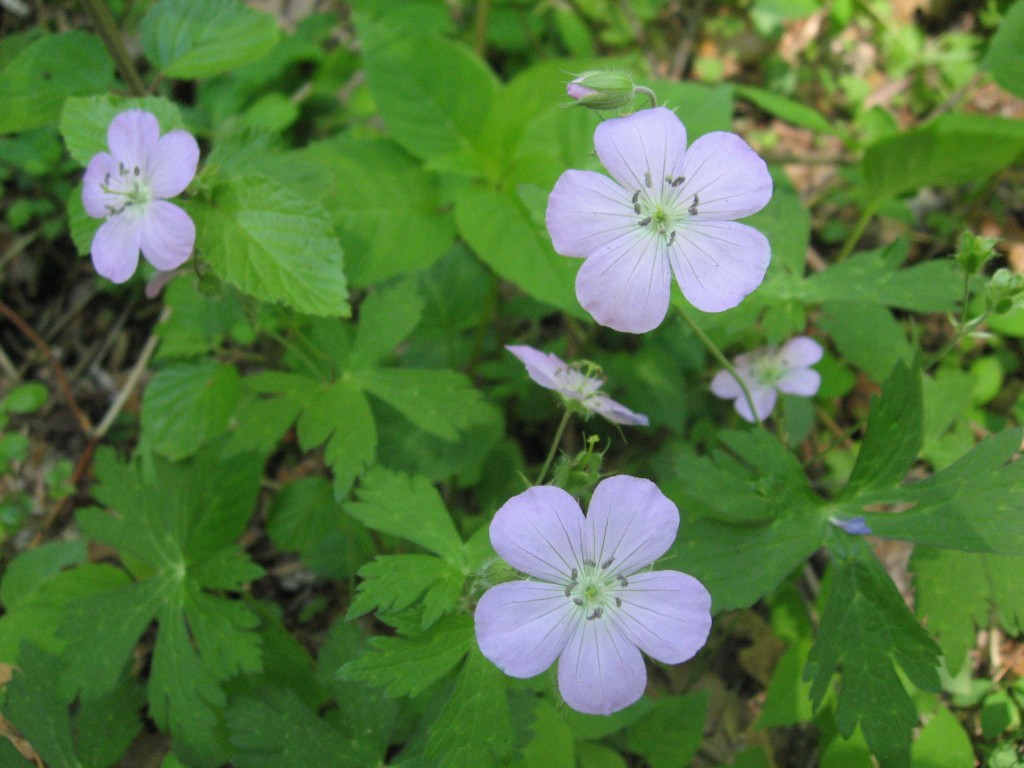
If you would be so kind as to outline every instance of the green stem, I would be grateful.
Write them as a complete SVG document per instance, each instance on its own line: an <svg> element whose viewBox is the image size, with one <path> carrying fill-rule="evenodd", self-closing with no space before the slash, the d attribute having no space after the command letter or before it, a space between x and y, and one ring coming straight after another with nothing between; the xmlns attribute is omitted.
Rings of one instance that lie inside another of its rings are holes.
<svg viewBox="0 0 1024 768"><path fill-rule="evenodd" d="M557 430L550 449L543 466L534 484L536 486L541 485L547 473L559 447L565 430L571 416L571 411L566 409Z"/></svg>
<svg viewBox="0 0 1024 768"><path fill-rule="evenodd" d="M484 58L486 51L486 43L489 15L491 4L491 0L478 0L475 17L474 34L474 51L479 57Z"/></svg>
<svg viewBox="0 0 1024 768"><path fill-rule="evenodd" d="M652 90L643 86L634 86L634 93L646 95L650 99L652 108L657 107L657 103L656 96Z"/></svg>
<svg viewBox="0 0 1024 768"><path fill-rule="evenodd" d="M845 242L842 249L836 258L836 262L841 261L850 255L862 236L867 226L876 213L879 203L873 202L866 207L851 233Z"/></svg>
<svg viewBox="0 0 1024 768"><path fill-rule="evenodd" d="M964 337L967 326L968 305L970 298L970 289L971 275L965 275L960 322L953 337L924 365L923 370L928 372L949 353ZM982 314L972 325L976 327L987 317L988 312Z"/></svg>
<svg viewBox="0 0 1024 768"><path fill-rule="evenodd" d="M680 308L679 311L684 320L707 348L716 361L736 380L751 411L761 428L766 428L762 419L758 413L749 390L743 379L739 375L735 368L714 343L685 311Z"/></svg>
<svg viewBox="0 0 1024 768"><path fill-rule="evenodd" d="M137 97L142 97L146 95L146 88L123 42L120 32L106 3L102 0L82 0L82 5L90 18L108 50L122 78L133 95Z"/></svg>

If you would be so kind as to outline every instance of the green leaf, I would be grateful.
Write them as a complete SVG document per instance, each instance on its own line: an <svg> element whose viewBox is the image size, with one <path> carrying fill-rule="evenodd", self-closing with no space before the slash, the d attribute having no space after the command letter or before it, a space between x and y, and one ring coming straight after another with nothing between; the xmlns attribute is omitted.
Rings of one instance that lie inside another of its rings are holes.
<svg viewBox="0 0 1024 768"><path fill-rule="evenodd" d="M24 414L33 413L45 404L48 397L48 390L44 385L38 382L28 382L14 387L0 402L0 414L5 413Z"/></svg>
<svg viewBox="0 0 1024 768"><path fill-rule="evenodd" d="M10 612L46 582L68 567L86 562L87 556L86 541L79 539L68 541L56 541L46 542L35 548L22 551L15 559L8 564L3 573L3 579L0 583L0 600L6 612Z"/></svg>
<svg viewBox="0 0 1024 768"><path fill-rule="evenodd" d="M1024 561L1019 557L965 553L919 546L914 549L910 566L915 575L915 611L931 633L937 637L945 655L947 668L953 676L961 669L969 649L977 643L977 630L990 627L990 618L994 616L1009 635L1018 635L1024 628L1024 597L1019 587L1021 571Z"/></svg>
<svg viewBox="0 0 1024 768"><path fill-rule="evenodd" d="M504 674L472 646L449 698L430 731L425 750L425 757L449 768L487 768L505 765L512 752L513 734Z"/></svg>
<svg viewBox="0 0 1024 768"><path fill-rule="evenodd" d="M144 703L144 692L134 678L126 676L110 694L97 699L80 699L75 723L78 753L85 766L106 766L117 764L142 729L140 711Z"/></svg>
<svg viewBox="0 0 1024 768"><path fill-rule="evenodd" d="M27 643L19 653L19 667L6 687L6 697L2 709L4 718L14 725L50 768L83 768L76 755L70 717L65 699L60 694L57 679L60 668L58 659Z"/></svg>
<svg viewBox="0 0 1024 768"><path fill-rule="evenodd" d="M519 202L501 191L477 185L467 185L456 198L455 218L459 231L480 259L501 277L515 284L534 297L579 318L587 317L575 297L575 277L580 261L555 254L547 238L527 215Z"/></svg>
<svg viewBox="0 0 1024 768"><path fill-rule="evenodd" d="M65 99L72 96L106 91L113 83L114 67L99 37L80 31L71 31L54 35L46 35L23 47L0 71L0 104L4 104L0 116L0 134L22 131L55 121L59 116Z"/></svg>
<svg viewBox="0 0 1024 768"><path fill-rule="evenodd" d="M454 237L454 226L450 212L443 211L438 182L421 169L420 165L393 143L382 139L359 139L344 136L325 142L316 142L289 156L289 162L314 163L327 180L321 201L337 227L346 255L348 277L355 286L368 286L396 275L419 271L430 266L450 247Z"/></svg>
<svg viewBox="0 0 1024 768"><path fill-rule="evenodd" d="M359 319L357 335L347 361L348 366L357 370L373 367L389 356L397 345L410 334L420 321L425 304L414 281L406 280L370 293L359 306Z"/></svg>
<svg viewBox="0 0 1024 768"><path fill-rule="evenodd" d="M877 535L913 541L930 546L964 551L1024 556L1024 527L1020 526L1019 513L1024 503L1024 462L1013 460L1021 444L1022 430L1010 429L988 438L954 464L925 480L896 489L864 495L855 500L860 507L880 503L912 504L913 508L899 514L864 512L867 523Z"/></svg>
<svg viewBox="0 0 1024 768"><path fill-rule="evenodd" d="M141 43L147 58L167 77L183 79L205 78L233 69L262 57L277 43L279 34L276 21L272 15L254 10L235 0L204 0L198 3L191 0L162 0L152 7L140 23Z"/></svg>
<svg viewBox="0 0 1024 768"><path fill-rule="evenodd" d="M1024 42L1024 2L1018 1L1009 8L992 38L985 54L980 63L981 67L991 73L996 82L1006 90L1020 98L1024 98Z"/></svg>
<svg viewBox="0 0 1024 768"><path fill-rule="evenodd" d="M544 699L536 699L531 724L531 740L522 748L523 768L577 768L575 741L573 734L554 705Z"/></svg>
<svg viewBox="0 0 1024 768"><path fill-rule="evenodd" d="M370 764L363 761L343 735L321 719L301 701L294 692L277 688L261 690L259 696L245 696L232 703L227 715L231 741L235 748L232 762L243 768L307 768L318 765L342 768L357 768ZM273 728L266 727L271 723L275 724Z"/></svg>
<svg viewBox="0 0 1024 768"><path fill-rule="evenodd" d="M371 639L362 654L339 669L338 674L342 679L362 681L383 688L387 697L416 696L454 668L475 643L471 617L461 614L454 614L443 618L424 634L413 637L376 637Z"/></svg>
<svg viewBox="0 0 1024 768"><path fill-rule="evenodd" d="M937 672L939 648L911 614L893 582L866 544L860 539L847 538L847 551L834 551L831 583L816 642L810 652L804 678L812 682L811 695L816 707L820 706L834 674L841 674L842 682L837 695L836 719L840 733L848 738L859 725L869 746L882 765L898 768L909 766L912 730L918 725L917 711L897 672L897 664L915 685L926 690L938 690L940 684Z"/></svg>
<svg viewBox="0 0 1024 768"><path fill-rule="evenodd" d="M368 24L360 27L368 84L383 118L395 140L413 155L423 159L472 169L479 163L477 148L491 103L498 89L497 79L487 66L467 48L439 36L409 33L394 26Z"/></svg>
<svg viewBox="0 0 1024 768"><path fill-rule="evenodd" d="M444 614L455 608L461 595L466 576L446 561L434 556L410 554L402 555L380 556L359 570L360 581L358 593L349 608L346 618L353 619L374 610L390 613L404 610L422 599L423 609L421 626L425 631Z"/></svg>
<svg viewBox="0 0 1024 768"><path fill-rule="evenodd" d="M815 109L768 90L751 86L738 85L733 87L738 96L749 101L766 112L790 123L823 133L835 135L842 135L835 123L831 122Z"/></svg>
<svg viewBox="0 0 1024 768"><path fill-rule="evenodd" d="M912 747L912 768L946 768L952 765L970 766L975 758L970 738L957 718L948 709L940 708L924 726Z"/></svg>
<svg viewBox="0 0 1024 768"><path fill-rule="evenodd" d="M407 476L378 466L365 475L357 494L359 500L345 505L346 511L369 528L400 537L435 553L454 565L461 566L464 558L464 547L453 521L436 489L424 478Z"/></svg>
<svg viewBox="0 0 1024 768"><path fill-rule="evenodd" d="M914 348L907 340L905 331L887 308L863 302L829 301L822 305L822 314L819 325L832 339L840 353L852 364L862 369L875 381L882 382L888 377L894 366L901 362L909 364L914 354Z"/></svg>
<svg viewBox="0 0 1024 768"><path fill-rule="evenodd" d="M704 724L708 707L709 695L705 692L682 696L674 696L657 700L655 708L626 731L626 743L629 749L644 757L651 768L674 768L690 764L697 752L703 739Z"/></svg>
<svg viewBox="0 0 1024 768"><path fill-rule="evenodd" d="M240 378L235 366L208 359L194 363L182 363L169 366L159 371L146 387L143 397L142 412L142 438L159 453L175 461L191 456L206 442L220 436L226 431L229 419L235 411L241 392Z"/></svg>
<svg viewBox="0 0 1024 768"><path fill-rule="evenodd" d="M494 411L467 377L454 371L398 368L379 368L371 371L359 371L357 380L366 391L384 401L401 413L420 429L447 440L454 440L471 426L492 420Z"/></svg>
<svg viewBox="0 0 1024 768"><path fill-rule="evenodd" d="M889 136L868 147L862 161L866 196L876 205L887 198L909 192L925 186L979 183L1012 164L1024 150L1024 126L1018 121L976 114L948 114L934 120L923 127Z"/></svg>
<svg viewBox="0 0 1024 768"><path fill-rule="evenodd" d="M177 104L160 97L148 96L140 98L129 98L106 94L92 96L68 98L64 103L60 120L60 131L70 155L81 165L86 166L95 153L108 152L107 134L110 123L119 114L130 109L141 109L156 115L162 134L174 129L184 128L184 123Z"/></svg>
<svg viewBox="0 0 1024 768"><path fill-rule="evenodd" d="M866 436L862 444L852 474L844 492L848 496L878 488L884 488L900 483L917 456L922 444L924 416L920 373L916 369L912 370L901 364L896 364L888 380L883 384L881 397L873 399L868 419Z"/></svg>
<svg viewBox="0 0 1024 768"><path fill-rule="evenodd" d="M305 199L265 177L244 176L231 178L215 188L212 202L195 201L189 207L197 225L197 249L221 277L244 292L262 300L281 302L301 312L317 315L348 315L347 292L341 249L326 213L320 205Z"/></svg>

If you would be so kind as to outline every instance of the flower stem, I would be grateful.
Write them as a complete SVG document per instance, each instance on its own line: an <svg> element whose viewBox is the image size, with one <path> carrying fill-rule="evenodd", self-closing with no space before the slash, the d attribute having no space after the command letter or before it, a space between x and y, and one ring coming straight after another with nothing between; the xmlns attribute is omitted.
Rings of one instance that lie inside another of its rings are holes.
<svg viewBox="0 0 1024 768"><path fill-rule="evenodd" d="M646 95L650 99L652 108L657 107L657 103L656 96L652 90L644 86L634 86L634 93Z"/></svg>
<svg viewBox="0 0 1024 768"><path fill-rule="evenodd" d="M146 88L123 42L120 32L106 3L101 0L82 0L82 4L107 48L122 78L133 95L137 97L142 97L146 95Z"/></svg>
<svg viewBox="0 0 1024 768"><path fill-rule="evenodd" d="M876 202L871 202L864 210L860 218L844 244L841 251L836 258L837 262L844 260L853 250L861 238L867 226L876 213L879 204Z"/></svg>
<svg viewBox="0 0 1024 768"><path fill-rule="evenodd" d="M751 411L761 428L766 428L763 420L757 410L749 390L743 379L738 374L735 368L714 343L685 311L679 308L680 315L707 348L716 361L736 380Z"/></svg>
<svg viewBox="0 0 1024 768"><path fill-rule="evenodd" d="M536 486L541 485L546 475L555 456L568 423L571 416L571 411L566 409L558 427L550 449L543 466L534 484Z"/></svg>
<svg viewBox="0 0 1024 768"><path fill-rule="evenodd" d="M960 321L952 338L924 364L923 369L927 373L944 358L949 352L957 346L967 333L968 327L968 314L969 308L971 275L965 275ZM971 321L971 328L978 327L989 315L987 311Z"/></svg>

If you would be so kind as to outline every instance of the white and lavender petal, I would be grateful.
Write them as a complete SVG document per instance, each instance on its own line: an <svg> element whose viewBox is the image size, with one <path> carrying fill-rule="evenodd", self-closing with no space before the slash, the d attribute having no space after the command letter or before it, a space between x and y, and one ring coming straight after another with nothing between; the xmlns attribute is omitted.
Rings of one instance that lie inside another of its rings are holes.
<svg viewBox="0 0 1024 768"><path fill-rule="evenodd" d="M97 273L117 284L127 281L134 273L138 264L141 235L141 222L137 217L129 215L118 215L107 219L95 233L91 246L92 260Z"/></svg>
<svg viewBox="0 0 1024 768"><path fill-rule="evenodd" d="M735 410L745 420L752 423L766 419L774 409L777 399L777 390L771 386L753 384L749 386L751 398L757 413L757 418L753 415L746 398L741 396L735 400Z"/></svg>
<svg viewBox="0 0 1024 768"><path fill-rule="evenodd" d="M182 193L195 176L199 159L199 147L194 137L188 131L176 130L168 133L159 139L148 161L148 178L150 189L155 197L164 199L176 196Z"/></svg>
<svg viewBox="0 0 1024 768"><path fill-rule="evenodd" d="M631 195L634 191L660 196L667 178L671 180L683 173L687 137L685 127L674 113L663 107L639 111L626 117L606 120L597 127L594 138L595 150L602 163L616 181Z"/></svg>
<svg viewBox="0 0 1024 768"><path fill-rule="evenodd" d="M133 175L138 168L139 175L146 170L159 141L159 125L155 116L143 110L133 109L119 114L113 119L108 129L108 145L115 160L122 164Z"/></svg>
<svg viewBox="0 0 1024 768"><path fill-rule="evenodd" d="M544 352L526 345L506 345L505 349L509 351L525 365L529 377L536 383L542 387L556 391L560 388L555 374L565 368L566 364L554 354Z"/></svg>
<svg viewBox="0 0 1024 768"><path fill-rule="evenodd" d="M604 175L589 171L568 170L560 176L549 197L545 220L555 251L563 256L585 257L634 230L638 218L634 211L630 191L624 189Z"/></svg>
<svg viewBox="0 0 1024 768"><path fill-rule="evenodd" d="M663 243L639 233L630 238L614 243L591 256L583 263L577 275L576 290L578 301L600 324L622 332L643 333L657 327L665 317L669 304L671 280L669 261L665 256Z"/></svg>
<svg viewBox="0 0 1024 768"><path fill-rule="evenodd" d="M650 422L646 415L635 412L603 394L599 394L592 399L594 411L613 423L638 426L648 426Z"/></svg>
<svg viewBox="0 0 1024 768"><path fill-rule="evenodd" d="M582 561L584 516L578 504L565 490L550 486L535 486L510 499L497 512L490 526L490 538L495 551L513 567L531 576L557 583L568 582L573 569Z"/></svg>
<svg viewBox="0 0 1024 768"><path fill-rule="evenodd" d="M678 508L650 480L621 475L606 478L595 488L586 519L584 546L584 557L604 567L612 574L629 575L653 562L668 550L675 538L679 524Z"/></svg>
<svg viewBox="0 0 1024 768"><path fill-rule="evenodd" d="M733 220L758 212L769 202L773 189L773 183L765 162L737 135L724 132L714 132L702 136L693 143L687 152L683 171L686 181L680 189L682 199L692 200L696 194L698 201L696 220Z"/></svg>
<svg viewBox="0 0 1024 768"><path fill-rule="evenodd" d="M194 247L196 232L194 223L187 213L175 204L160 200L154 200L149 203L141 217L141 233L140 244L142 252L148 261L160 270L167 271L175 269L188 260Z"/></svg>
<svg viewBox="0 0 1024 768"><path fill-rule="evenodd" d="M108 180L117 175L118 168L117 163L110 154L103 152L93 156L87 166L83 181L82 198L84 209L89 216L95 218L103 218L109 216L112 211L120 209L124 204L126 199L122 196L109 193L106 189L108 185Z"/></svg>
<svg viewBox="0 0 1024 768"><path fill-rule="evenodd" d="M577 626L574 607L566 598L561 586L539 582L515 581L497 585L488 590L479 601L474 616L476 636L482 653L505 673L518 678L532 677L546 670L561 654L570 636Z"/></svg>
<svg viewBox="0 0 1024 768"><path fill-rule="evenodd" d="M743 392L739 382L728 370L720 370L713 378L710 384L710 388L713 394L722 399L735 399L743 396Z"/></svg>
<svg viewBox="0 0 1024 768"><path fill-rule="evenodd" d="M806 397L810 397L816 394L821 385L821 376L817 371L807 368L799 368L785 373L776 383L776 388L783 393Z"/></svg>
<svg viewBox="0 0 1024 768"><path fill-rule="evenodd" d="M761 283L770 260L770 245L766 237L757 230L745 225L730 221L699 221L678 230L674 245L669 250L672 269L687 300L700 310L708 312L721 312L735 307Z"/></svg>
<svg viewBox="0 0 1024 768"><path fill-rule="evenodd" d="M780 362L787 368L792 369L811 366L820 361L823 356L823 348L818 342L808 336L799 336L788 341L780 349L778 355Z"/></svg>
<svg viewBox="0 0 1024 768"><path fill-rule="evenodd" d="M646 654L663 663L676 664L690 659L705 643L711 627L711 595L697 579L678 571L655 571L631 575L628 586L619 593L622 603L621 610L615 612L614 617L622 632Z"/></svg>
<svg viewBox="0 0 1024 768"><path fill-rule="evenodd" d="M607 715L629 706L641 697L646 687L646 670L640 651L608 621L597 619L585 621L571 637L562 654L558 666L558 682L560 693L570 707L584 713Z"/></svg>

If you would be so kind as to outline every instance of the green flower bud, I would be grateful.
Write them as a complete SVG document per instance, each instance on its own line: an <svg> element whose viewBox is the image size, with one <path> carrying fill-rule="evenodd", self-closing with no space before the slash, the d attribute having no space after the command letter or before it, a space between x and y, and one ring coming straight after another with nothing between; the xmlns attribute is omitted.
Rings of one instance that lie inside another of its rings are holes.
<svg viewBox="0 0 1024 768"><path fill-rule="evenodd" d="M993 314L1004 314L1024 305L1024 274L1014 273L1004 267L995 272L986 287L985 292L985 301L987 310Z"/></svg>
<svg viewBox="0 0 1024 768"><path fill-rule="evenodd" d="M983 237L966 230L962 234L958 246L958 250L954 257L962 270L968 275L973 275L978 273L984 265L996 255L994 247L999 238L991 237Z"/></svg>
<svg viewBox="0 0 1024 768"><path fill-rule="evenodd" d="M567 85L567 94L580 105L595 110L616 110L626 106L632 102L635 92L635 86L629 76L621 72L601 71L587 71L578 76Z"/></svg>

